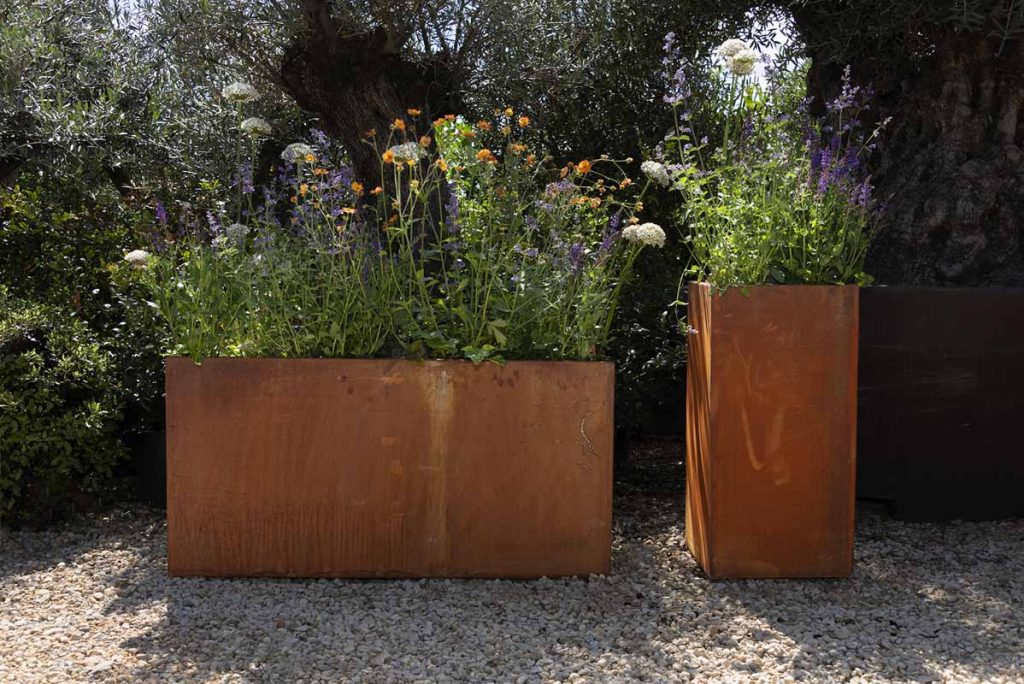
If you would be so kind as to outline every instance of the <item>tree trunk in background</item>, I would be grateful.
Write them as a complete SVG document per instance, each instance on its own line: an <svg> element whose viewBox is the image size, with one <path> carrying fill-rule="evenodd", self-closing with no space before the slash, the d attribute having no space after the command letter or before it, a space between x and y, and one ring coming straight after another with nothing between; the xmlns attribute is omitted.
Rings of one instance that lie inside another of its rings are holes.
<svg viewBox="0 0 1024 684"><path fill-rule="evenodd" d="M882 284L1024 286L1024 40L1002 42L995 36L948 31L930 40L938 48L920 62L896 68L890 63L876 63L868 53L850 65L855 83L873 85L879 95L874 104L877 118L892 117L871 164L876 198L884 203L879 234L868 253L866 270ZM827 61L827 57L812 48L808 92L819 105L838 94L844 65ZM805 10L793 13L807 45L821 44L830 27L828 18Z"/></svg>
<svg viewBox="0 0 1024 684"><path fill-rule="evenodd" d="M459 110L458 81L440 58L428 63L414 61L401 53L385 29L357 32L344 26L330 14L330 0L303 0L304 31L295 37L284 53L280 74L282 85L303 109L319 117L326 133L341 142L350 156L356 176L370 187L380 183L380 161L372 146L362 142L368 130L375 129L385 140L394 118L405 117L408 108L422 109L421 121L428 125L435 116Z"/></svg>

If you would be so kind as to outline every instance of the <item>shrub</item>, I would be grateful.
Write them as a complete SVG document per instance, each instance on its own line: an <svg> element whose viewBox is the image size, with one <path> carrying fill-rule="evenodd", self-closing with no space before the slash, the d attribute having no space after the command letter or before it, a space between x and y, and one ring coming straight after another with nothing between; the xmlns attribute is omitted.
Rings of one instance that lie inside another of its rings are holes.
<svg viewBox="0 0 1024 684"><path fill-rule="evenodd" d="M664 233L655 224L638 225L621 163L612 159L582 160L560 170L548 168L528 137L529 119L506 111L475 126L451 116L417 128L419 113L396 119L389 136L369 131L367 141L379 156L384 187L365 188L346 168L331 169L325 160L327 143L289 145L277 181L257 203L244 181L234 216L210 216L205 228L186 228L186 235L165 254L132 253L125 266L151 288L153 303L166 320L175 353L193 356L413 357L487 359L588 359L600 356L607 341L621 286L643 245L664 242Z"/></svg>
<svg viewBox="0 0 1024 684"><path fill-rule="evenodd" d="M14 299L0 285L0 471L0 516L17 521L51 519L66 511L79 494L98 494L124 451L116 435L124 401L111 355L83 322L67 309Z"/></svg>
<svg viewBox="0 0 1024 684"><path fill-rule="evenodd" d="M663 160L644 162L650 178L683 194L682 218L696 265L690 273L719 287L795 283L819 284L869 281L862 268L874 217L870 179L860 172L879 129L864 131L858 117L870 94L846 81L841 95L828 105L829 116L820 122L806 114L806 103L795 101L788 73L770 70L764 87L753 74L760 57L739 39L725 42L718 50L726 65L715 105L720 108L725 127L721 145L713 148L691 128L684 87L673 100L677 124L665 146Z"/></svg>

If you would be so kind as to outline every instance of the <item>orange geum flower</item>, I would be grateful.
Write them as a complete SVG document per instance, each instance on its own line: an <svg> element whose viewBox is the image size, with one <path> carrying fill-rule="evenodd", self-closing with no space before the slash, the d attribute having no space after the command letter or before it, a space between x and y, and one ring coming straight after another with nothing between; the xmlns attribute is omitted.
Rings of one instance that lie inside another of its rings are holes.
<svg viewBox="0 0 1024 684"><path fill-rule="evenodd" d="M594 197L589 200L590 207L593 209L597 209L601 204L602 200L598 197Z"/></svg>
<svg viewBox="0 0 1024 684"><path fill-rule="evenodd" d="M372 138L376 136L376 129L374 128L370 128L365 134L366 137Z"/></svg>
<svg viewBox="0 0 1024 684"><path fill-rule="evenodd" d="M421 114L421 110L416 108L408 108L407 111L408 115L415 117L419 116Z"/></svg>
<svg viewBox="0 0 1024 684"><path fill-rule="evenodd" d="M392 124L392 128L397 130L404 131L406 130L406 126L405 121L397 117Z"/></svg>
<svg viewBox="0 0 1024 684"><path fill-rule="evenodd" d="M535 163L536 161L536 155L532 153L526 156L525 160L527 164L531 165Z"/></svg>
<svg viewBox="0 0 1024 684"><path fill-rule="evenodd" d="M491 163L495 163L497 160L494 154L488 149L484 148L479 151L476 156L477 160L486 162Z"/></svg>
<svg viewBox="0 0 1024 684"><path fill-rule="evenodd" d="M509 117L513 116L514 112L512 108L513 107L506 107L504 111L504 114Z"/></svg>
<svg viewBox="0 0 1024 684"><path fill-rule="evenodd" d="M304 183L302 183L299 187L299 195L304 196L307 194L308 190L308 184Z"/></svg>
<svg viewBox="0 0 1024 684"><path fill-rule="evenodd" d="M589 173L592 167L591 162L585 159L576 164L576 168L580 174L585 174Z"/></svg>
<svg viewBox="0 0 1024 684"><path fill-rule="evenodd" d="M635 217L630 217L627 222L629 224L634 225L639 223L639 218Z"/></svg>
<svg viewBox="0 0 1024 684"><path fill-rule="evenodd" d="M380 194L384 191L383 190L381 186L377 186L372 190L371 190L370 194L375 196Z"/></svg>
<svg viewBox="0 0 1024 684"><path fill-rule="evenodd" d="M351 215L355 214L358 211L353 207L343 207L342 212L346 214Z"/></svg>
<svg viewBox="0 0 1024 684"><path fill-rule="evenodd" d="M476 137L476 132L472 130L465 130L461 133L463 137L468 139L472 139Z"/></svg>
<svg viewBox="0 0 1024 684"><path fill-rule="evenodd" d="M392 164L394 161L394 153L390 149L385 151L382 155L382 161L387 164Z"/></svg>
<svg viewBox="0 0 1024 684"><path fill-rule="evenodd" d="M521 128L525 128L530 125L531 119L527 116L520 116L518 120L518 124Z"/></svg>
<svg viewBox="0 0 1024 684"><path fill-rule="evenodd" d="M633 183L632 179L628 178L624 178L619 184L620 189L624 189L628 187Z"/></svg>
<svg viewBox="0 0 1024 684"><path fill-rule="evenodd" d="M357 181L353 181L350 186L353 192L358 195L362 195L364 191L364 185Z"/></svg>
<svg viewBox="0 0 1024 684"><path fill-rule="evenodd" d="M481 120L476 123L477 128L482 131L487 131L491 130L492 126L487 120Z"/></svg>
<svg viewBox="0 0 1024 684"><path fill-rule="evenodd" d="M316 161L317 159L315 155L311 153L307 153L305 157L305 161L308 163L312 163Z"/></svg>
<svg viewBox="0 0 1024 684"><path fill-rule="evenodd" d="M527 149L525 145L518 143L514 143L509 145L509 150L517 154L521 153Z"/></svg>
<svg viewBox="0 0 1024 684"><path fill-rule="evenodd" d="M455 120L456 119L456 115L452 114L445 114L444 119L450 122Z"/></svg>
<svg viewBox="0 0 1024 684"><path fill-rule="evenodd" d="M446 160L442 158L439 158L436 163L437 166L442 172L446 172L448 169L448 164Z"/></svg>
<svg viewBox="0 0 1024 684"><path fill-rule="evenodd" d="M566 166L561 169L559 174L561 178L565 178L568 174L569 172L569 168L570 167Z"/></svg>
<svg viewBox="0 0 1024 684"><path fill-rule="evenodd" d="M419 143L422 147L426 148L430 147L432 142L432 138L428 135L424 135L419 138Z"/></svg>

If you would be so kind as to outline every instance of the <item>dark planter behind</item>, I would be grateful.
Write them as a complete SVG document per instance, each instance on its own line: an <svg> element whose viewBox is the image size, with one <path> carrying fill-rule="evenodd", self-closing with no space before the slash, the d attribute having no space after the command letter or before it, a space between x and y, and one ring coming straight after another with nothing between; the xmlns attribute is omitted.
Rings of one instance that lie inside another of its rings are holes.
<svg viewBox="0 0 1024 684"><path fill-rule="evenodd" d="M857 496L890 500L896 516L907 520L990 519L1024 516L1024 357L1024 290L896 287L862 289L861 316Z"/></svg>

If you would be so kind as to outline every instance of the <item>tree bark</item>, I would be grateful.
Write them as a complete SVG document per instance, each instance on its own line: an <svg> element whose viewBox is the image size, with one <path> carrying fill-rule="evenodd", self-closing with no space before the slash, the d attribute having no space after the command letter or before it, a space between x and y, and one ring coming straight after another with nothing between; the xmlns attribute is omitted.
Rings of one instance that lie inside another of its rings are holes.
<svg viewBox="0 0 1024 684"><path fill-rule="evenodd" d="M371 128L386 137L390 126L396 118L404 118L409 108L422 110L421 120L429 123L437 115L460 110L459 82L456 70L442 57L417 60L403 53L384 27L367 32L342 25L331 13L329 0L302 0L304 28L286 49L280 72L281 84L302 108L320 117L326 133L339 140L349 154L356 177L370 186L381 183L379 155L363 141Z"/></svg>
<svg viewBox="0 0 1024 684"><path fill-rule="evenodd" d="M882 284L1024 286L1024 40L1003 41L989 34L958 32L949 26L929 38L935 48L928 56L902 64L877 61L867 52L850 65L855 82L873 85L877 92L876 117L893 116L870 163L876 198L882 202L878 234L868 253L866 270ZM808 79L808 92L819 105L839 93L843 66L812 50L812 65ZM830 27L827 19L804 11L795 13L796 22L808 45L822 44Z"/></svg>

